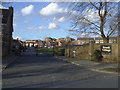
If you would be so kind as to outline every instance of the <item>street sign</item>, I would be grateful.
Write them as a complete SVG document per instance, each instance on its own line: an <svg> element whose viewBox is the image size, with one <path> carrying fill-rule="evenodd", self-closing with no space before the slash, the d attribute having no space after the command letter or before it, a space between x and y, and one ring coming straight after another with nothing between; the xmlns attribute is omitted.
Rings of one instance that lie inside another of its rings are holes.
<svg viewBox="0 0 120 90"><path fill-rule="evenodd" d="M101 45L101 50L102 54L111 54L112 52L112 46L110 45Z"/></svg>

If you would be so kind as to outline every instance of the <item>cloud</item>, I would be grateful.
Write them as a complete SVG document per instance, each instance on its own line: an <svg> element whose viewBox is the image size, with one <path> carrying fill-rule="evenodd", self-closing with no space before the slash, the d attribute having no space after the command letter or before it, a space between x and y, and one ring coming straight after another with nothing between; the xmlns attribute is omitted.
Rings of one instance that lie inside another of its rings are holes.
<svg viewBox="0 0 120 90"><path fill-rule="evenodd" d="M39 25L38 30L43 30L47 28L44 26L40 26Z"/></svg>
<svg viewBox="0 0 120 90"><path fill-rule="evenodd" d="M27 32L26 31L26 30L22 30L21 33Z"/></svg>
<svg viewBox="0 0 120 90"><path fill-rule="evenodd" d="M40 9L40 14L44 16L47 16L59 13L63 12L63 8L59 8L57 3L50 3L50 4L43 8L42 9L41 11Z"/></svg>
<svg viewBox="0 0 120 90"><path fill-rule="evenodd" d="M38 27L29 27L26 29L31 30L43 30L47 28L44 26L40 26Z"/></svg>
<svg viewBox="0 0 120 90"><path fill-rule="evenodd" d="M7 9L9 8L2 6L0 3L0 9Z"/></svg>
<svg viewBox="0 0 120 90"><path fill-rule="evenodd" d="M64 9L62 13L58 14L57 13L53 19L54 21L59 23L64 22L66 22L70 20L74 17L78 16L79 15L78 12L73 10L74 11L67 10L69 9Z"/></svg>
<svg viewBox="0 0 120 90"><path fill-rule="evenodd" d="M37 27L29 27L26 29L31 30L37 30Z"/></svg>
<svg viewBox="0 0 120 90"><path fill-rule="evenodd" d="M24 20L24 23L28 23L29 21L28 20Z"/></svg>
<svg viewBox="0 0 120 90"><path fill-rule="evenodd" d="M53 18L53 23L50 23L48 29L51 29L49 30L54 29L58 29L58 23L66 22L70 20L71 20L71 17L72 19L74 15L78 15L77 11L71 10L70 10L67 8L62 8L56 3L51 3L49 4L45 7L40 10L39 14L46 18L49 16L52 16Z"/></svg>
<svg viewBox="0 0 120 90"><path fill-rule="evenodd" d="M18 26L16 25L18 24L13 24L14 27Z"/></svg>
<svg viewBox="0 0 120 90"><path fill-rule="evenodd" d="M58 22L64 22L65 21L65 17L62 17L58 19Z"/></svg>
<svg viewBox="0 0 120 90"><path fill-rule="evenodd" d="M55 30L53 29L58 29L58 26L54 23L50 23L48 29L53 30L51 29Z"/></svg>
<svg viewBox="0 0 120 90"><path fill-rule="evenodd" d="M19 16L18 12L17 12L13 15L13 19L16 20Z"/></svg>
<svg viewBox="0 0 120 90"><path fill-rule="evenodd" d="M90 34L86 32L85 34L85 32L81 34L82 37L83 35L83 37L87 35L88 36Z"/></svg>
<svg viewBox="0 0 120 90"><path fill-rule="evenodd" d="M23 38L19 36L13 38L16 39L18 38L20 40Z"/></svg>
<svg viewBox="0 0 120 90"><path fill-rule="evenodd" d="M34 8L34 6L32 5L30 5L26 7L21 10L23 16L31 14Z"/></svg>
<svg viewBox="0 0 120 90"><path fill-rule="evenodd" d="M88 20L92 22L97 22L99 19L98 11L96 9L96 11L93 9L87 9L87 10L83 12L84 17ZM101 11L102 15L104 11Z"/></svg>

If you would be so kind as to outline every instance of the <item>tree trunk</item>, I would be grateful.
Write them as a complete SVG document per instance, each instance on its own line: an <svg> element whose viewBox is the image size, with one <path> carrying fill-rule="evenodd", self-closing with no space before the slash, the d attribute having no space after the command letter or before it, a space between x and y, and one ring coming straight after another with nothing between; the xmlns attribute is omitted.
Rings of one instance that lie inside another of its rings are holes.
<svg viewBox="0 0 120 90"><path fill-rule="evenodd" d="M109 39L110 38L107 37L103 38L103 43L109 43Z"/></svg>

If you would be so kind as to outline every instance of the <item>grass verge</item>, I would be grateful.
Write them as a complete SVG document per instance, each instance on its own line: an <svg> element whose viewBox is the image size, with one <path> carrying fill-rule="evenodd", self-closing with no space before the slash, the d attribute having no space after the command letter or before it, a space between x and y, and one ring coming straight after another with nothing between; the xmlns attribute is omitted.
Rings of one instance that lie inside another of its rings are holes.
<svg viewBox="0 0 120 90"><path fill-rule="evenodd" d="M103 68L105 69L101 69L103 70L115 72L120 72L120 68Z"/></svg>

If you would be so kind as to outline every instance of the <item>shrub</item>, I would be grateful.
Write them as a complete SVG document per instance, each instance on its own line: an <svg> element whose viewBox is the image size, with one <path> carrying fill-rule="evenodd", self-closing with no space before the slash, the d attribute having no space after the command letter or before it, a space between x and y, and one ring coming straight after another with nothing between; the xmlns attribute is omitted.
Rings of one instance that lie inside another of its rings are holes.
<svg viewBox="0 0 120 90"><path fill-rule="evenodd" d="M58 55L63 56L64 56L65 50L64 48L58 48Z"/></svg>
<svg viewBox="0 0 120 90"><path fill-rule="evenodd" d="M101 51L99 50L95 50L94 54L92 55L94 55L94 59L100 61L101 61L103 57Z"/></svg>

